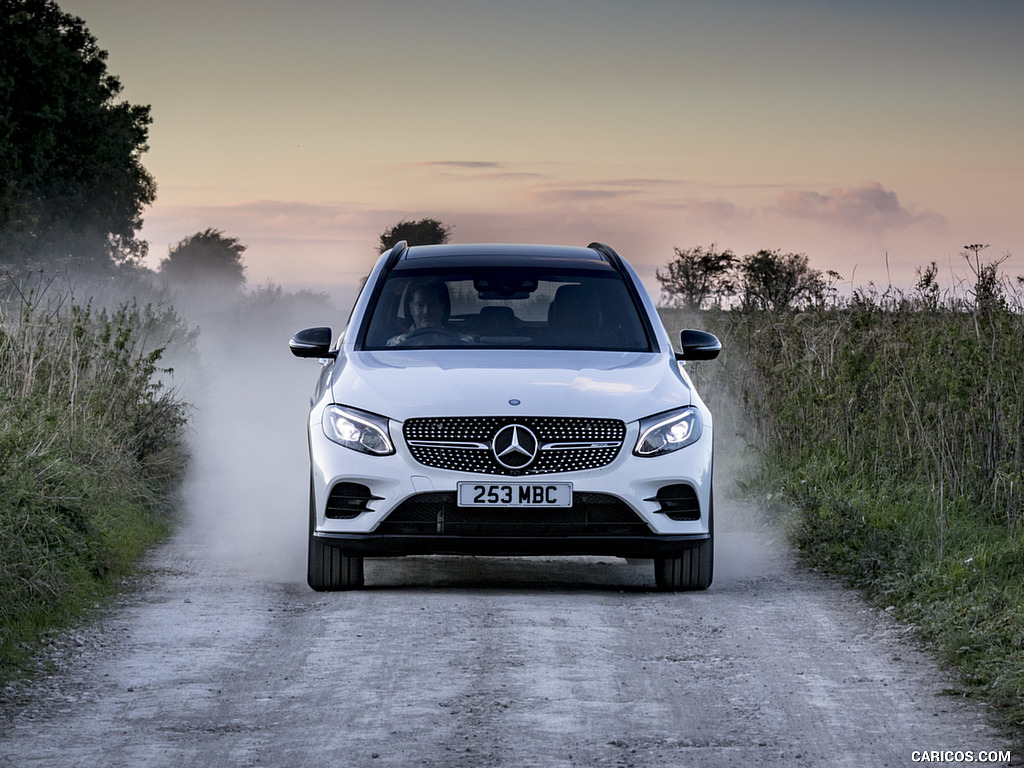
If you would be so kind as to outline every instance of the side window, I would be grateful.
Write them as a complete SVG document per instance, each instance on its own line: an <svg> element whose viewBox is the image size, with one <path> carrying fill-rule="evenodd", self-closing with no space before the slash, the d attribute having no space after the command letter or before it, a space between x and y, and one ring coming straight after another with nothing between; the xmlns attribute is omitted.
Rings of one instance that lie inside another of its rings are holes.
<svg viewBox="0 0 1024 768"><path fill-rule="evenodd" d="M408 330L408 320L405 316L403 302L407 281L389 279L385 284L374 308L367 332L365 344L369 349L386 347L389 339Z"/></svg>

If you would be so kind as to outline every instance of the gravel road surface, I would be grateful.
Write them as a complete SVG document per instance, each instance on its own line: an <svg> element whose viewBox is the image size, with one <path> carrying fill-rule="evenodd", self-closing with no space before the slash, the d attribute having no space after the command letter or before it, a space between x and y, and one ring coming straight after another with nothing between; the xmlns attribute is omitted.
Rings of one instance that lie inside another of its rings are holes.
<svg viewBox="0 0 1024 768"><path fill-rule="evenodd" d="M753 508L716 499L716 575L710 591L669 595L654 591L653 566L610 558L525 559L429 557L367 562L365 591L315 594L304 583L308 467L304 424L314 368L289 359L283 342L291 331L317 322L303 319L265 333L270 343L254 342L254 330L206 333L205 372L195 377L192 464L184 491L186 519L175 536L148 556L139 575L114 604L97 609L87 626L56 638L43 655L44 671L34 680L0 689L0 768L354 767L765 766L912 766L920 754L1007 751L1012 747L986 726L983 707L944 692L954 686L885 612L867 608L855 595L796 565L793 555Z"/></svg>
<svg viewBox="0 0 1024 768"><path fill-rule="evenodd" d="M986 726L982 708L945 692L951 684L885 613L869 609L854 595L796 565L792 556L742 505L721 503L715 585L703 594L655 593L650 563L603 558L529 559L430 557L368 562L366 590L322 595L306 589L299 573L261 576L253 566L228 562L199 525L191 524L148 558L143 573L117 605L101 609L91 624L52 643L49 672L33 683L8 686L1 697L0 766L260 766L290 768L307 766L911 766L920 751L1007 751L1010 746Z"/></svg>

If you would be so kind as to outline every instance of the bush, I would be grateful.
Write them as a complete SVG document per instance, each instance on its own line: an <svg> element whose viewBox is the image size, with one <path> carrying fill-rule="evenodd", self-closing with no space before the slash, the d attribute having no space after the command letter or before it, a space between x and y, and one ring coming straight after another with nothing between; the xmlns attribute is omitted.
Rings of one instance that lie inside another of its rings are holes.
<svg viewBox="0 0 1024 768"><path fill-rule="evenodd" d="M812 306L804 311L711 311L694 321L724 338L722 362L693 369L716 414L727 411L726 428L716 427L716 441L736 431L760 458L747 480L755 488L783 496L795 511L790 522L792 538L808 562L837 574L918 628L921 636L961 671L964 691L984 697L1024 736L1024 480L1024 361L1016 351L1024 334L1024 304L990 268L976 268L977 286L959 294L938 289L934 267L924 270L914 292L858 290L849 301ZM668 325L680 325L675 311L664 310Z"/></svg>
<svg viewBox="0 0 1024 768"><path fill-rule="evenodd" d="M110 310L75 305L69 294L9 285L10 294L0 305L0 614L0 674L24 657L30 641L46 626L73 616L113 582L168 526L168 517L160 502L177 481L186 461L183 439L186 406L166 387L160 362L164 350L153 341L184 329L173 311L127 303Z"/></svg>

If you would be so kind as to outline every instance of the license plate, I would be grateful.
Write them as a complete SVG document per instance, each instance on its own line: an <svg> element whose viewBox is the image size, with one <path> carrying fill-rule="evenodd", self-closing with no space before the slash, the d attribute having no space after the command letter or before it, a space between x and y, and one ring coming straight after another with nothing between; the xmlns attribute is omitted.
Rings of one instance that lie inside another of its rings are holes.
<svg viewBox="0 0 1024 768"><path fill-rule="evenodd" d="M550 484L530 483L507 483L495 484L462 482L458 484L458 506L463 507L572 507L572 483L554 483Z"/></svg>

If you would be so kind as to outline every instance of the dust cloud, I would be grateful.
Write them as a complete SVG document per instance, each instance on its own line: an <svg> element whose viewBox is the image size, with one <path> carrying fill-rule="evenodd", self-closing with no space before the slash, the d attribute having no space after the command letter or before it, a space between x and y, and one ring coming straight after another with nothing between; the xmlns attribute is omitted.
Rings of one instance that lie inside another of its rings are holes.
<svg viewBox="0 0 1024 768"><path fill-rule="evenodd" d="M340 308L321 295L293 295L264 290L222 305L177 300L188 322L199 326L196 349L186 360L174 361L175 379L183 399L193 405L188 433L191 457L182 487L184 521L208 546L207 550L221 565L235 570L243 577L281 582L304 582L308 516L308 455L306 424L310 399L319 369L316 362L293 358L286 345L292 333L302 328L323 324L340 331L350 307Z"/></svg>
<svg viewBox="0 0 1024 768"><path fill-rule="evenodd" d="M748 583L776 579L791 565L795 556L787 540L783 515L769 499L752 497L750 489L761 485L757 475L762 464L761 453L752 446L748 410L742 405L736 383L741 377L741 354L732 349L734 343L718 328L705 326L699 317L674 317L669 313L663 313L671 336L676 337L680 328L698 328L719 334L723 345L723 353L716 360L688 363L687 370L712 413L715 435L714 483L715 571L712 589L732 589Z"/></svg>

